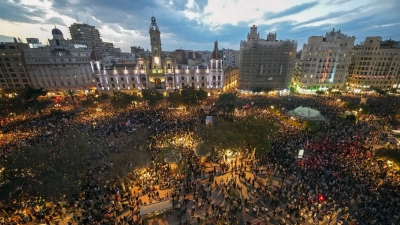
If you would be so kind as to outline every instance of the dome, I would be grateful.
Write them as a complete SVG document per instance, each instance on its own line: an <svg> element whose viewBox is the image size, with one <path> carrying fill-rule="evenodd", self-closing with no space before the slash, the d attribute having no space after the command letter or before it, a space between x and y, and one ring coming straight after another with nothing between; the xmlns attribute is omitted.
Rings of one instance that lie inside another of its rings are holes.
<svg viewBox="0 0 400 225"><path fill-rule="evenodd" d="M212 53L211 58L212 59L218 60L221 59L221 55L218 49L218 43L216 40L214 43L214 49Z"/></svg>
<svg viewBox="0 0 400 225"><path fill-rule="evenodd" d="M94 47L90 55L90 59L93 61L98 61L102 60L102 57L95 49Z"/></svg>
<svg viewBox="0 0 400 225"><path fill-rule="evenodd" d="M63 34L59 29L55 27L52 31L52 35L63 35Z"/></svg>

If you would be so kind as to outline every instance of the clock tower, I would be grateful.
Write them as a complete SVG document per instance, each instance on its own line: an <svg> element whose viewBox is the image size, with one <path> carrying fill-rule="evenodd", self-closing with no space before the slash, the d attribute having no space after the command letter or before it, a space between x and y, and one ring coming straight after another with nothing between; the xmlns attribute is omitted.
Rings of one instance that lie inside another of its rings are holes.
<svg viewBox="0 0 400 225"><path fill-rule="evenodd" d="M156 22L156 18L154 17L151 18L151 23L149 31L150 36L150 40L152 55L151 69L155 69L162 68L161 54L162 50L161 45L160 32Z"/></svg>

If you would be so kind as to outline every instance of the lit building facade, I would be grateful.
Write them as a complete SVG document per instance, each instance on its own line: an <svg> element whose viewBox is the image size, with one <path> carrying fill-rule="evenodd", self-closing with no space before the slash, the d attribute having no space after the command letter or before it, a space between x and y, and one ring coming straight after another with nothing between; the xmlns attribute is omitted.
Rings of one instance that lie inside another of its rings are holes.
<svg viewBox="0 0 400 225"><path fill-rule="evenodd" d="M28 75L23 56L23 50L29 48L28 44L17 42L9 42L5 43L1 42L0 45L0 89L18 88L22 88L27 87L31 85Z"/></svg>
<svg viewBox="0 0 400 225"><path fill-rule="evenodd" d="M104 67L104 61L98 53L92 52L90 65L96 84L98 91L112 94L113 91L123 91L132 92L140 94L140 91L144 89L155 89L161 92L165 93L186 87L201 88L211 94L216 94L222 91L224 86L229 84L231 88L237 82L233 79L238 76L230 75L228 80L224 80L224 71L222 67L222 58L218 46L218 42L214 42L214 49L210 57L209 61L200 65L192 66L182 64L182 60L183 50L177 51L167 54L162 54L162 47L159 28L154 17L152 17L149 32L151 48L151 56L147 58L136 58L135 64L115 64L111 70ZM178 64L173 54L179 55L182 58Z"/></svg>
<svg viewBox="0 0 400 225"><path fill-rule="evenodd" d="M44 88L49 91L56 92L62 92L71 89L77 91L88 92L94 85L92 77L92 73L89 62L90 50L87 48L80 48L81 45L75 45L64 39L62 32L55 27L52 31L53 40L49 40L49 46L36 48L24 49L24 57L30 81L33 87L38 88Z"/></svg>
<svg viewBox="0 0 400 225"><path fill-rule="evenodd" d="M334 29L330 32L327 32L325 36L312 36L308 38L308 43L303 45L301 56L296 69L298 74L297 78L297 82L300 92L312 92L320 89L324 90L330 88L343 88L346 84L348 73L348 68L350 64L352 51L354 45L355 37L343 34L340 30L336 31Z"/></svg>
<svg viewBox="0 0 400 225"><path fill-rule="evenodd" d="M250 28L250 32L247 36L247 41L241 41L240 48L240 60L238 84L238 89L244 91L251 91L257 88L269 88L275 90L281 90L289 88L294 67L296 54L297 42L289 40L276 40L276 34L272 33L269 33L267 39L262 39L257 31L257 27L254 25Z"/></svg>
<svg viewBox="0 0 400 225"><path fill-rule="evenodd" d="M371 88L377 88L385 90L388 90L392 88L400 89L400 42L391 40L382 41L380 36L374 37L367 37L363 43L364 44L359 45L354 48L354 52L349 70L348 86L351 90L356 91L367 90Z"/></svg>

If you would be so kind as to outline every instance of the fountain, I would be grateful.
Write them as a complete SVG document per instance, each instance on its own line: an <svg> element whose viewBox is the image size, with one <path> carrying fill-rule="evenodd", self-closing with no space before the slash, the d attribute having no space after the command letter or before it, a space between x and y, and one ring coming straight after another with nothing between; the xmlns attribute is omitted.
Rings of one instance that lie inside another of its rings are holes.
<svg viewBox="0 0 400 225"><path fill-rule="evenodd" d="M314 120L318 121L325 120L325 119L318 110L312 109L313 108L299 106L295 109L289 112L289 114L295 117L306 120Z"/></svg>

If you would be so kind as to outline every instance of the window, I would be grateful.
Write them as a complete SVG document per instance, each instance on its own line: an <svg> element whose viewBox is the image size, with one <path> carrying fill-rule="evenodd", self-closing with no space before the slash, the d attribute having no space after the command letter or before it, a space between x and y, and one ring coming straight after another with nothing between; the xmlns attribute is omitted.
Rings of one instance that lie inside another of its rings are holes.
<svg viewBox="0 0 400 225"><path fill-rule="evenodd" d="M205 86L203 82L202 85L203 88Z"/></svg>
<svg viewBox="0 0 400 225"><path fill-rule="evenodd" d="M191 77L192 80L194 80L194 77Z"/></svg>
<svg viewBox="0 0 400 225"><path fill-rule="evenodd" d="M110 78L110 81L114 81L113 78Z"/></svg>
<svg viewBox="0 0 400 225"><path fill-rule="evenodd" d="M184 77L181 77L181 80L184 80Z"/></svg>
<svg viewBox="0 0 400 225"><path fill-rule="evenodd" d="M184 88L185 84L183 82L182 84L182 88Z"/></svg>
<svg viewBox="0 0 400 225"><path fill-rule="evenodd" d="M111 84L113 88L115 88L115 84Z"/></svg>
<svg viewBox="0 0 400 225"><path fill-rule="evenodd" d="M203 75L202 80L204 80L204 76Z"/></svg>

